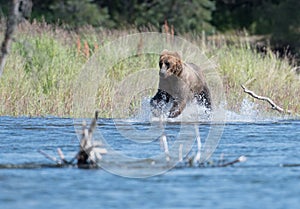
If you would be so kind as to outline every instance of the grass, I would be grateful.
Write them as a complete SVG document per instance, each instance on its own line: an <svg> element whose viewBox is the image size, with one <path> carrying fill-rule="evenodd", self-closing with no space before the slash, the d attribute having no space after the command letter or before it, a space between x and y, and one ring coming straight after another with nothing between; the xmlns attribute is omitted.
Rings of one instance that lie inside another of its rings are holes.
<svg viewBox="0 0 300 209"><path fill-rule="evenodd" d="M253 52L249 47L244 45L240 46L225 46L215 51L219 65L219 71L223 78L223 84L226 92L229 108L237 111L246 95L242 90L240 85L243 84L248 88L260 95L270 97L278 105L282 107L286 110L290 110L294 113L299 113L300 96L300 77L296 73L288 58L280 59L273 53L269 51L264 55ZM267 112L270 107L266 102L259 102L256 100L255 102L260 104L260 108ZM252 97L251 100L255 101Z"/></svg>
<svg viewBox="0 0 300 209"><path fill-rule="evenodd" d="M83 68L87 63L89 58L106 43L120 36L135 33L137 30L119 31L110 31L106 30L98 31L90 27L82 28L76 32L43 23L33 23L20 25L16 39L13 45L2 76L0 80L0 115L23 116L43 116L52 115L61 117L90 116L94 109L100 109L100 117L116 117L114 102L114 97L118 92L114 90L123 79L135 72L139 72L141 66L147 66L158 69L157 56L151 55L145 55L132 57L114 64L104 76L97 75L91 80L97 83L97 89L93 89L89 82L78 86L76 82ZM229 109L238 112L245 97L252 99L242 91L241 84L261 95L270 97L279 105L296 113L300 112L300 77L295 72L288 59L279 59L276 55L269 51L265 55L254 52L250 46L250 42L242 40L246 37L230 36L231 44L223 40L222 35L212 40L201 35L190 38L195 44L203 49L207 55L218 64L218 71L222 79ZM142 92L138 92L134 97L135 101L131 102L129 108L124 100L124 105L128 110L128 114L134 113L139 105L143 96L149 96L155 94L155 89L150 88ZM90 93L95 98L88 102L82 101L74 101L73 95L82 98ZM263 111L267 111L269 106L262 102L255 101ZM111 58L104 55L100 58L108 62ZM2 41L3 30L0 34Z"/></svg>

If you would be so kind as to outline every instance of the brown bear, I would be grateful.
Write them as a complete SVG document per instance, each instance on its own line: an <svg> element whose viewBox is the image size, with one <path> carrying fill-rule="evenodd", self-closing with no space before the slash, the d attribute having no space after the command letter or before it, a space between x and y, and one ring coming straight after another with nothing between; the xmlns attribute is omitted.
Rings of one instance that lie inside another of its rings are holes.
<svg viewBox="0 0 300 209"><path fill-rule="evenodd" d="M173 104L168 113L168 117L172 118L176 117L181 114L187 104L195 99L199 105L204 105L206 108L211 109L211 97L209 89L202 71L197 65L190 63L186 63L182 61L180 55L176 52L172 52L167 50L163 50L160 56L159 63L160 70L159 73L160 78L158 90L155 96L151 99L150 103L152 112L154 116L158 116L164 113L164 109L166 108L168 103Z"/></svg>

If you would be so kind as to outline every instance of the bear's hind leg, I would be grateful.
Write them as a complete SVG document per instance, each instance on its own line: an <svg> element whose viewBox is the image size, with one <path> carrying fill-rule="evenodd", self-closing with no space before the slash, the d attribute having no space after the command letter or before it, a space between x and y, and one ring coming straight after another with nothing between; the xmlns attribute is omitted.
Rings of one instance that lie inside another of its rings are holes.
<svg viewBox="0 0 300 209"><path fill-rule="evenodd" d="M208 88L206 87L205 86L203 90L200 94L196 94L195 96L198 104L200 105L204 105L206 108L211 110L212 107L211 98L210 92Z"/></svg>

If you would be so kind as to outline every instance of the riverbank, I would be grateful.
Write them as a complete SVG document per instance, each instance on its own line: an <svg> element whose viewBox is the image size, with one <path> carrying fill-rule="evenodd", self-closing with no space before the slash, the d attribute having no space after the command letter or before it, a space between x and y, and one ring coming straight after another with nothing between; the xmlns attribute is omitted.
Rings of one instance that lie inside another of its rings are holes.
<svg viewBox="0 0 300 209"><path fill-rule="evenodd" d="M21 116L19 115L38 116L52 115L63 117L72 117L78 114L73 109L73 97L78 76L89 59L99 48L120 36L137 33L137 30L119 31L99 30L89 27L81 28L76 31L69 31L56 26L35 22L31 24L27 23L20 25L2 76L0 80L0 115ZM252 47L246 35L226 37L219 35L212 39L201 34L194 36L184 36L190 41L204 51L205 55L216 63L218 72L222 80L227 102L227 108L238 113L245 98L253 99L244 93L240 85L242 84L258 94L272 98L275 103L286 109L299 114L300 110L300 78L295 69L288 59L280 58L267 49L264 54L258 53ZM132 73L138 71L140 63L136 63L131 59L120 63L108 70L107 75L96 90L95 106L100 110L100 117L111 117L113 107L111 95L113 85ZM138 62L149 62L151 66L158 69L157 56L145 57L141 56ZM258 104L257 108L266 111L270 111L270 106L263 102L254 101ZM2 41L4 25L2 23L0 36ZM153 92L148 92L150 97Z"/></svg>

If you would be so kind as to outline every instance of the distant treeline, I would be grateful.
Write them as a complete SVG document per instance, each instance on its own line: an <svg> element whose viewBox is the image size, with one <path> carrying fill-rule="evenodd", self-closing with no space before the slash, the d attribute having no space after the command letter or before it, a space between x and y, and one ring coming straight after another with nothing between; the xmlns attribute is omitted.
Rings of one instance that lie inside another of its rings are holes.
<svg viewBox="0 0 300 209"><path fill-rule="evenodd" d="M200 33L205 30L207 34L212 34L216 32L227 32L239 30L247 30L251 34L265 35L270 38L271 44L275 49L283 50L287 50L295 54L300 52L300 0L163 0L61 0L33 0L33 6L31 18L33 19L44 20L49 23L64 24L71 28L76 28L88 24L96 27L100 27L112 29L122 29L128 27L135 27L141 30L146 27L147 29L152 28L160 30L165 21L168 21L169 25L174 27L174 31L178 34L187 33ZM6 15L9 1L5 0L0 0L0 14Z"/></svg>

